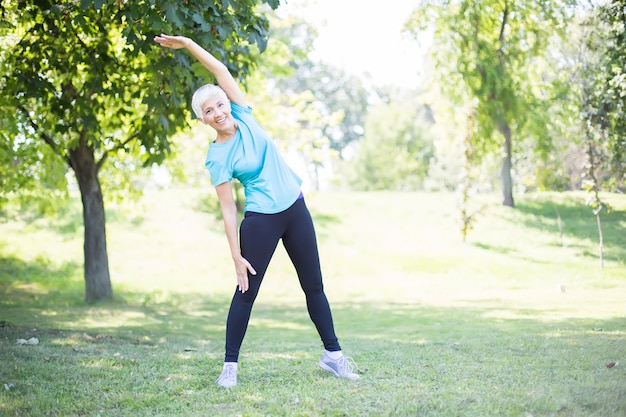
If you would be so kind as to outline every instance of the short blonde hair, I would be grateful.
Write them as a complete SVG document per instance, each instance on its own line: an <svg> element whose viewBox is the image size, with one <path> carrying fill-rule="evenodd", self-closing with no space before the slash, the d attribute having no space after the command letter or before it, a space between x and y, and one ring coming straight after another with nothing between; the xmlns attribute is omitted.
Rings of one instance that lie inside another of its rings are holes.
<svg viewBox="0 0 626 417"><path fill-rule="evenodd" d="M203 111L202 107L207 100L212 96L217 94L222 95L225 100L229 100L227 96L223 89L216 85L212 84L205 84L194 92L192 99L192 108L197 117L200 118L203 116Z"/></svg>

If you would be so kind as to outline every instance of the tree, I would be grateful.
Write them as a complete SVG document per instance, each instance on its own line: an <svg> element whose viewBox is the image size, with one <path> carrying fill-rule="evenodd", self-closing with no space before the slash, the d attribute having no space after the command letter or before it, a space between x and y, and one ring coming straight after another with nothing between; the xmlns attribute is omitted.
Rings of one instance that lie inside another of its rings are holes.
<svg viewBox="0 0 626 417"><path fill-rule="evenodd" d="M189 104L191 92L208 76L197 63L192 64L184 53L165 51L152 43L153 36L165 31L191 36L225 62L236 76L243 78L251 72L256 55L266 47L268 22L256 9L264 3L275 9L280 0L220 0L201 2L90 0L55 2L43 0L2 2L0 29L4 47L0 81L3 92L0 103L1 136L4 144L12 144L12 150L32 147L41 141L74 172L80 190L83 209L86 300L92 302L112 297L106 242L104 201L99 176L106 161L117 154L129 154L141 159L145 167L162 162L170 150L169 138L190 120Z"/></svg>
<svg viewBox="0 0 626 417"><path fill-rule="evenodd" d="M596 149L606 152L606 163L602 164L607 172L606 178L596 178L599 186L603 185L610 189L624 191L626 180L626 19L626 0L612 0L598 7L597 12L589 17L587 24L596 29L589 39L588 47L598 55L597 62L586 62L586 74L588 78L583 94L582 115L589 129L597 132L594 140ZM598 27L603 29L598 31Z"/></svg>
<svg viewBox="0 0 626 417"><path fill-rule="evenodd" d="M367 114L369 93L359 78L349 74L342 70L321 62L315 62L308 59L293 63L295 71L290 77L285 77L279 81L279 86L284 90L297 94L309 90L314 96L318 106L318 111L324 116L328 117L341 111L342 116L338 124L330 124L323 127L323 135L329 139L331 148L338 152L341 158L344 149L351 143L362 139L364 134L365 115Z"/></svg>
<svg viewBox="0 0 626 417"><path fill-rule="evenodd" d="M626 175L626 130L624 97L626 97L626 22L626 0L614 0L601 5L589 12L584 26L594 30L587 33L585 46L587 50L580 72L583 78L581 89L580 114L582 125L583 142L587 156L584 176L583 187L589 194L586 202L592 209L598 227L600 265L604 268L603 239L601 216L603 211L610 212L610 206L600 198L600 192L603 187L623 191Z"/></svg>
<svg viewBox="0 0 626 417"><path fill-rule="evenodd" d="M424 179L428 173L430 162L434 155L434 145L427 128L432 122L428 108L415 102L415 98L387 103L381 103L371 108L366 120L365 138L360 144L357 155L351 162L353 173L350 182L353 188L360 190L403 190L412 191L421 189Z"/></svg>
<svg viewBox="0 0 626 417"><path fill-rule="evenodd" d="M432 49L440 85L461 108L464 102L476 100L476 156L486 153L502 152L501 173L503 205L514 207L512 169L513 137L515 133L521 138L533 109L543 107L548 86L539 84L538 79L532 77L533 60L542 55L554 35L558 35L564 26L572 0L543 1L539 0L424 0L421 6L407 22L407 29L416 36L428 29L435 30ZM548 116L544 114L542 118L534 117L532 121L538 125L545 124Z"/></svg>

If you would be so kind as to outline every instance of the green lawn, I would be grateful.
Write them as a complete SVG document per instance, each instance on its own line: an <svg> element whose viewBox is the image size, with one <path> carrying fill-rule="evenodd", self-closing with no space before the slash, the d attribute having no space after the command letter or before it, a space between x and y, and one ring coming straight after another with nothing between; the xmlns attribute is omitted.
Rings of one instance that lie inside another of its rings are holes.
<svg viewBox="0 0 626 417"><path fill-rule="evenodd" d="M626 416L626 196L604 195L615 210L602 217L604 237L604 270L600 265L597 224L581 193L518 195L515 209L502 207L498 196L477 196L473 204L484 208L466 242L462 242L454 194L400 193L319 193L306 196L316 222L326 288L344 352L356 359L363 376L358 382L338 380L316 367L322 348L304 306L304 299L284 250L280 247L260 291L240 360L239 386L226 391L214 385L223 361L224 323L235 279L221 222L198 209L204 189L147 193L141 207L125 207L108 210L108 247L115 302L92 306L83 303L81 212L74 208L58 219L0 220L0 416L574 416ZM16 345L18 339L38 338L38 345Z"/></svg>

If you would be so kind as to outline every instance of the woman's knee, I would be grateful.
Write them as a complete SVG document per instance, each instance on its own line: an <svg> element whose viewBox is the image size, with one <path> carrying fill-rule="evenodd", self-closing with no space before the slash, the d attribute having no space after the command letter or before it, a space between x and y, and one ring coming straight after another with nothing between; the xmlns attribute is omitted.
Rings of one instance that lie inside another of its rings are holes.
<svg viewBox="0 0 626 417"><path fill-rule="evenodd" d="M241 292L238 287L234 295L233 302L236 304L253 304L258 294L258 288L252 286L245 292Z"/></svg>
<svg viewBox="0 0 626 417"><path fill-rule="evenodd" d="M324 288L320 278L320 280L315 282L308 281L310 282L302 282L301 280L301 285L302 289L307 297L319 295L324 293Z"/></svg>

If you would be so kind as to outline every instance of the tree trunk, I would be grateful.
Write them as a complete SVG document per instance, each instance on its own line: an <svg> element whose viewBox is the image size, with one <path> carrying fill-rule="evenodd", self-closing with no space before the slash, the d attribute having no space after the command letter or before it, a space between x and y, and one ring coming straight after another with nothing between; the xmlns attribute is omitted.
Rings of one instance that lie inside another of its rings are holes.
<svg viewBox="0 0 626 417"><path fill-rule="evenodd" d="M514 207L512 175L511 174L512 165L511 148L511 130L508 124L504 123L500 126L500 130L504 137L503 152L504 154L502 160L501 176L503 199L503 205L511 207Z"/></svg>
<svg viewBox="0 0 626 417"><path fill-rule="evenodd" d="M113 294L110 278L106 243L105 216L103 198L98 177L98 167L95 161L93 148L88 145L85 139L81 138L77 147L70 151L70 161L78 182L83 206L84 236L84 276L86 287L85 300L89 303L113 298Z"/></svg>

